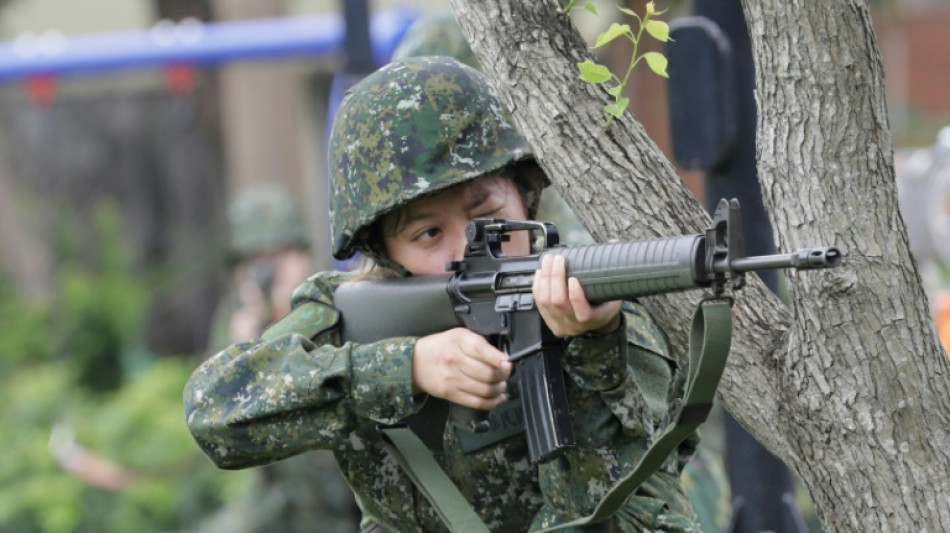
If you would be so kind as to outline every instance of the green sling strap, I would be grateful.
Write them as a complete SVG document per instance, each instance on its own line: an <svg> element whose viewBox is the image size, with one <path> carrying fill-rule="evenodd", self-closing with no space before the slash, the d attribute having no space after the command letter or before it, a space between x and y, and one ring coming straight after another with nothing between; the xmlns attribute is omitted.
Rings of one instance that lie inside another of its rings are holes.
<svg viewBox="0 0 950 533"><path fill-rule="evenodd" d="M386 448L409 476L413 483L423 494L437 512L444 523L453 533L491 533L449 477L440 467L422 440L407 426L396 426L382 429L386 437Z"/></svg>
<svg viewBox="0 0 950 533"><path fill-rule="evenodd" d="M662 466L666 459L707 417L725 365L731 342L732 327L731 300L726 298L703 299L692 318L689 342L689 369L682 408L675 422L669 425L655 440L632 471L613 486L590 515L536 532L545 533L597 523L613 515L633 492ZM489 531L419 438L407 427L383 428L388 439L387 448L437 511L449 529L455 533L480 533Z"/></svg>

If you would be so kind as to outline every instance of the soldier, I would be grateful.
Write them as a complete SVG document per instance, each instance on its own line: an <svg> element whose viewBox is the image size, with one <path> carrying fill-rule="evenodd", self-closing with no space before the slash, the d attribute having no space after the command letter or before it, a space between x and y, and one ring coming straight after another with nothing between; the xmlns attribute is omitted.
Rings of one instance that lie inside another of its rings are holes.
<svg viewBox="0 0 950 533"><path fill-rule="evenodd" d="M467 407L488 410L504 403L511 366L507 356L476 334L461 328L421 337L399 337L366 344L340 343L341 318L333 306L335 288L355 276L351 273L328 272L315 275L294 292L292 313L265 331L261 338L233 345L205 363L193 375L185 389L185 417L195 439L208 456L223 469L263 464L315 449L332 449L364 512L363 528L397 532L446 530L440 516L390 453L377 425L395 424L445 400ZM406 276L443 272L445 260L461 258L465 244L464 227L474 217L528 218L535 214L540 190L548 182L483 74L455 60L439 56L396 60L353 87L343 102L330 139L334 256L344 259L359 250L375 260L376 271L361 276ZM534 466L529 463L524 435L490 435L488 446L466 454L454 425L425 415L420 421L443 435L433 456L480 518L493 531L527 531L555 525L589 513L610 486L634 466L656 433L676 412L674 398L682 397L682 374L669 355L664 335L640 306L626 301L589 305L577 280L566 280L563 259L546 258L536 276L533 293L542 317L556 335L571 337L563 356L577 444L557 459ZM695 443L687 440L598 531L699 531L678 477ZM525 252L526 243L512 239L505 253Z"/></svg>
<svg viewBox="0 0 950 533"><path fill-rule="evenodd" d="M228 208L229 245L233 267L233 289L217 308L209 345L216 351L236 342L246 341L259 336L265 327L290 312L290 295L313 271L309 245L301 214L288 190L277 182L260 182L240 191ZM273 532L354 531L358 529L360 512L331 452L313 451L259 468L249 493L218 513L198 528L200 532L258 533Z"/></svg>

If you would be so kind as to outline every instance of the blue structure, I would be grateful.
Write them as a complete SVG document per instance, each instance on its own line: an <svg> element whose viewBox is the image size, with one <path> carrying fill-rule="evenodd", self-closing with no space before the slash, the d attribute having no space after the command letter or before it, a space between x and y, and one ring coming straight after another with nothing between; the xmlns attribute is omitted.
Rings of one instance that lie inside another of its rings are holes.
<svg viewBox="0 0 950 533"><path fill-rule="evenodd" d="M21 80L37 76L62 76L97 73L134 68L160 67L172 64L187 64L207 66L238 60L307 55L331 55L344 52L345 26L344 16L337 14L266 19L247 21L214 23L162 21L148 30L72 37L49 32L39 37L22 37L12 42L0 43L0 82ZM377 65L384 64L418 14L408 9L393 9L377 13L370 19L370 33L373 58Z"/></svg>

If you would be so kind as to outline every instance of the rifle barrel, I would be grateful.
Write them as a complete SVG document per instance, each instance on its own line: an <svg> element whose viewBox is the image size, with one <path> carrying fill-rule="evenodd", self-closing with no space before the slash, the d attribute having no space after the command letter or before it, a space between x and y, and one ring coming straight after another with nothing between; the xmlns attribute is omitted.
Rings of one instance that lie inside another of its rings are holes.
<svg viewBox="0 0 950 533"><path fill-rule="evenodd" d="M761 270L769 270L789 268L795 268L799 270L807 270L837 267L841 262L841 253L837 248L831 247L804 249L788 254L780 254L739 258L733 259L729 265L721 264L714 265L713 271L720 273L731 271L736 272L745 272Z"/></svg>

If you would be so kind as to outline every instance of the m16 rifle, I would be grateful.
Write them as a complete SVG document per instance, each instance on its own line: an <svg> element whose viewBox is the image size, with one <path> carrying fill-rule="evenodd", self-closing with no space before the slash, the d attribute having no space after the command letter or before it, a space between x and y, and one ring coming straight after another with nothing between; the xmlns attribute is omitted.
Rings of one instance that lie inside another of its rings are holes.
<svg viewBox="0 0 950 533"><path fill-rule="evenodd" d="M840 266L842 254L834 247L804 249L788 254L745 257L738 201L720 201L711 226L702 234L646 240L571 247L559 246L556 226L546 222L499 219L475 219L467 227L467 244L463 259L447 264L447 274L341 284L335 295L335 304L342 314L343 341L367 342L398 336L423 336L460 326L482 335L507 354L514 365L514 393L520 397L531 462L543 462L575 442L567 402L561 356L567 341L552 335L534 304L531 285L544 255L559 254L566 258L566 276L577 278L591 304L708 287L716 296L745 285L745 272L791 268L809 270ZM486 412L454 407L450 417L461 429L476 433L490 429ZM501 246L520 230L531 234L532 248L528 256L506 257Z"/></svg>

